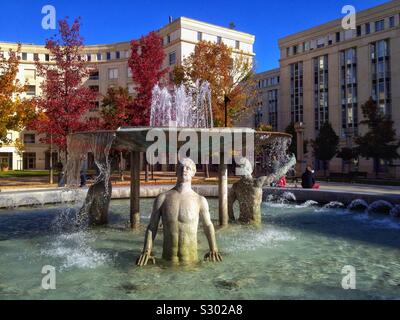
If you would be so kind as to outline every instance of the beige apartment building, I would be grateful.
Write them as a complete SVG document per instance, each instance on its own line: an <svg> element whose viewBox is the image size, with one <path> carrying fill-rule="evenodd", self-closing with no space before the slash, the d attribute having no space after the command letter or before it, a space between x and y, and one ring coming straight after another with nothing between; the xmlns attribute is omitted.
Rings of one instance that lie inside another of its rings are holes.
<svg viewBox="0 0 400 320"><path fill-rule="evenodd" d="M235 30L187 18L181 17L171 21L157 32L163 39L164 48L166 56L163 67L169 67L171 72L175 65L181 64L184 59L193 52L197 42L204 40L219 43L224 43L233 49L234 54L242 54L252 60L255 55L253 49L255 39L253 35ZM85 84L99 92L96 108L100 108L100 101L110 87L115 87L119 86L128 88L130 94L134 95L135 89L130 68L128 66L128 59L130 55L130 41L120 43L100 45L90 45L85 47L84 54L89 65L94 66L94 70ZM9 138L14 141L18 138L24 142L25 149L22 153L17 150L14 143L0 148L0 162L8 162L11 169L19 170L26 169L36 169L41 170L49 168L50 160L50 146L40 143L40 137L34 132L22 131L24 132L9 132ZM26 80L29 86L25 96L41 95L40 85L42 81L36 74L34 60L37 56L41 61L50 63L51 58L44 46L23 44L21 50L21 60L18 78L23 84ZM0 53L6 56L9 49L17 50L17 43L0 43ZM56 151L52 157L56 161L59 155ZM90 112L94 115L99 111L95 109Z"/></svg>
<svg viewBox="0 0 400 320"><path fill-rule="evenodd" d="M383 112L391 117L394 122L398 136L400 136L400 1L396 0L356 13L356 30L343 30L341 19L280 39L279 43L280 53L280 69L258 74L258 89L260 93L260 107L253 117L257 120L262 114L262 122L272 124L277 130L282 131L292 122L297 123L299 127L299 138L310 141L316 138L323 123L329 120L340 139L340 147L351 147L355 136L366 131L365 127L358 124L363 119L361 107L370 97L374 98ZM361 159L353 164L344 163L339 157L330 162L330 171L341 173L349 170L369 173L372 177L374 165L372 160ZM390 163L381 162L379 166L382 176L400 178L400 161L394 161ZM314 158L310 146L307 154L299 156L302 169L308 164L312 164L317 170L322 171L321 163ZM271 98L275 96L278 89L278 102ZM279 85L270 79L277 78ZM274 111L277 106L277 115Z"/></svg>

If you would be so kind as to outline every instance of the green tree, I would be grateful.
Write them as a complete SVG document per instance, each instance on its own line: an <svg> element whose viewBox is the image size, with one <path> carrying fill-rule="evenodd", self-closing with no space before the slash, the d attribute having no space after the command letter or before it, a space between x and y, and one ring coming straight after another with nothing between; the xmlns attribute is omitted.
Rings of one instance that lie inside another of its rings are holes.
<svg viewBox="0 0 400 320"><path fill-rule="evenodd" d="M390 118L390 117L380 112L376 102L371 97L362 107L362 112L365 119L359 123L362 125L366 125L369 130L365 135L357 137L355 141L358 146L356 149L358 154L368 159L374 159L374 170L377 178L378 176L380 160L391 161L391 160L400 158L398 151L400 144L396 137L396 131L393 127L394 122Z"/></svg>
<svg viewBox="0 0 400 320"><path fill-rule="evenodd" d="M328 163L338 152L339 138L333 129L330 123L326 122L321 128L318 136L315 141L312 141L312 145L314 150L314 156L319 160L323 162L324 172L325 177L326 175L326 171L328 168Z"/></svg>
<svg viewBox="0 0 400 320"><path fill-rule="evenodd" d="M349 171L350 173L351 169L351 163L357 159L358 159L358 154L355 148L351 148L345 147L338 152L337 157L348 163Z"/></svg>

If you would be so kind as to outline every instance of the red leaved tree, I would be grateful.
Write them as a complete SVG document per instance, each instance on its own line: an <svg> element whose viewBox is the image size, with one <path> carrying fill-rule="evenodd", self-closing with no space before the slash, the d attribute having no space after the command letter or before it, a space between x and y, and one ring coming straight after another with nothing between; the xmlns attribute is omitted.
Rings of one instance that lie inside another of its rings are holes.
<svg viewBox="0 0 400 320"><path fill-rule="evenodd" d="M36 60L36 66L38 71L38 75L45 78L41 86L42 94L37 100L38 118L31 123L29 127L40 133L45 134L42 142L49 143L51 139L67 157L68 153L66 139L69 134L77 132L96 129L91 126L98 121L85 117L85 113L93 107L93 102L96 98L97 94L93 90L82 85L84 81L89 75L89 70L85 62L82 58L82 51L84 47L83 39L80 35L80 19L75 19L70 27L67 18L59 21L59 35L46 41L46 49L50 50L51 63L42 63Z"/></svg>
<svg viewBox="0 0 400 320"><path fill-rule="evenodd" d="M136 87L136 96L135 101L130 111L131 115L130 125L135 126L148 126L150 121L150 111L152 96L152 91L154 87L166 73L168 69L161 69L165 58L165 54L163 49L162 38L154 32L152 32L146 36L144 36L139 40L133 40L131 43L131 48L132 52L129 61L129 66L132 71L132 77Z"/></svg>

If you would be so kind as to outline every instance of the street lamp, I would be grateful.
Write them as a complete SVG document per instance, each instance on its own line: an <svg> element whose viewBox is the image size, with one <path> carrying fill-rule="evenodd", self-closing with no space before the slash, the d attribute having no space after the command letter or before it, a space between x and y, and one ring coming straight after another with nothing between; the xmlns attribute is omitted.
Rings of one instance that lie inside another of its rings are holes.
<svg viewBox="0 0 400 320"><path fill-rule="evenodd" d="M225 127L228 127L228 105L231 101L231 100L226 94L224 98L225 110Z"/></svg>

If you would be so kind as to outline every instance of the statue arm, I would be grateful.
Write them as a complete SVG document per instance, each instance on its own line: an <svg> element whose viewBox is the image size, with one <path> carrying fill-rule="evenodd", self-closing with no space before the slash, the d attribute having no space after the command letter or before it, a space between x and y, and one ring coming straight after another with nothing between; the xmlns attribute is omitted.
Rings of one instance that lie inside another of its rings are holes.
<svg viewBox="0 0 400 320"><path fill-rule="evenodd" d="M237 199L235 191L233 187L232 187L229 192L228 197L228 212L230 221L233 222L235 221L234 211L233 206L234 208L234 204Z"/></svg>
<svg viewBox="0 0 400 320"><path fill-rule="evenodd" d="M283 166L277 170L278 171L268 176L260 177L258 180L259 185L262 187L266 185L270 185L273 182L278 180L282 177L286 175L289 170L296 165L296 160L297 162L295 155L292 155L292 156L288 162Z"/></svg>
<svg viewBox="0 0 400 320"><path fill-rule="evenodd" d="M216 242L215 231L213 223L212 223L209 211L209 206L207 201L203 196L201 199L201 205L200 216L203 225L204 231L208 240L210 249L210 252L206 254L205 259L209 261L218 262L222 261L222 259L218 251L217 243Z"/></svg>
<svg viewBox="0 0 400 320"><path fill-rule="evenodd" d="M153 244L157 234L160 221L161 217L161 207L163 203L164 199L164 195L160 195L155 201L152 214L151 216L150 223L146 231L144 248L142 253L140 257L138 258L137 263L138 266L146 266L149 260L155 263L155 259L151 255L152 250L153 248Z"/></svg>

